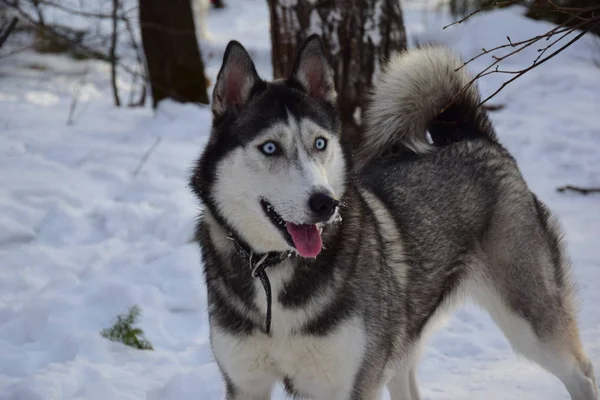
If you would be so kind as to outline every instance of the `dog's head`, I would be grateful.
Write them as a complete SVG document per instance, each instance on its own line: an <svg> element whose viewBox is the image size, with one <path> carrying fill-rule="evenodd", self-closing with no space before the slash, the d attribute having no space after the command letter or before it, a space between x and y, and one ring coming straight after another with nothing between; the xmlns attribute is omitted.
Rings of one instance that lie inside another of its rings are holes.
<svg viewBox="0 0 600 400"><path fill-rule="evenodd" d="M336 219L340 199L345 190L347 164L340 142L340 122L336 107L336 96L332 71L327 61L321 39L314 35L307 39L300 49L292 72L287 79L267 82L260 78L249 55L240 43L232 41L227 47L213 93L212 109L214 118L210 139L198 163L192 179L193 188L209 211L220 223L240 237L257 252L296 250L302 257L316 257L322 249L321 233L324 226Z"/></svg>

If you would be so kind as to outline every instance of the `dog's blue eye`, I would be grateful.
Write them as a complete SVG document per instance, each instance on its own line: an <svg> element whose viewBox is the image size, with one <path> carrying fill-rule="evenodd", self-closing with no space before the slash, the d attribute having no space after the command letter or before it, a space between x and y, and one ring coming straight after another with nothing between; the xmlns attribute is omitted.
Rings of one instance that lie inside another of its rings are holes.
<svg viewBox="0 0 600 400"><path fill-rule="evenodd" d="M315 144L315 148L318 150L323 150L326 148L327 144L326 138L320 137L316 139Z"/></svg>
<svg viewBox="0 0 600 400"><path fill-rule="evenodd" d="M273 141L269 141L267 142L266 142L260 146L260 150L266 155L274 155L278 153L279 149L278 145L274 142Z"/></svg>

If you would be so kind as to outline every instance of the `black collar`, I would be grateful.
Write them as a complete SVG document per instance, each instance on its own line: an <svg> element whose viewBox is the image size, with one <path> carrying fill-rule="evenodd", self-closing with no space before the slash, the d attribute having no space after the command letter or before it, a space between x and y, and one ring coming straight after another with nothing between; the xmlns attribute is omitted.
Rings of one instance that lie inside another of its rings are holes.
<svg viewBox="0 0 600 400"><path fill-rule="evenodd" d="M263 269L277 265L287 258L293 255L293 251L281 252L254 253L248 244L232 233L230 233L228 238L233 241L237 253L249 267L253 277L257 277L257 273L259 269Z"/></svg>
<svg viewBox="0 0 600 400"><path fill-rule="evenodd" d="M252 277L258 277L264 287L267 303L266 320L265 332L270 335L272 296L270 282L266 273L265 269L279 264L289 257L293 255L293 251L281 252L254 253L248 244L232 233L230 233L228 239L232 240L237 253L248 266L250 270Z"/></svg>

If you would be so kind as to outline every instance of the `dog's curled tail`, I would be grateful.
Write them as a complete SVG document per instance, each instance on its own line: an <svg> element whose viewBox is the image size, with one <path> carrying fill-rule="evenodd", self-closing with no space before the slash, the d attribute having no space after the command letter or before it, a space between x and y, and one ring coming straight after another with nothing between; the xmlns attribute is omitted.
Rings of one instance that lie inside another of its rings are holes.
<svg viewBox="0 0 600 400"><path fill-rule="evenodd" d="M432 151L435 147L459 140L483 136L495 141L496 136L485 112L479 105L480 97L477 89L459 57L449 49L442 46L427 46L421 48L402 52L389 61L375 85L365 115L365 130L355 158L363 165L398 145L420 154ZM427 131L432 136L430 141L427 136Z"/></svg>

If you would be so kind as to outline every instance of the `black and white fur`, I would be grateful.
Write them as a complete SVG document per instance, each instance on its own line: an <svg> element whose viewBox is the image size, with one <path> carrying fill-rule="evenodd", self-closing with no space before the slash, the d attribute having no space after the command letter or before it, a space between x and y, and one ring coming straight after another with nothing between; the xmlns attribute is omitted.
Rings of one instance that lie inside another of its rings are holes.
<svg viewBox="0 0 600 400"><path fill-rule="evenodd" d="M237 41L228 45L214 91L213 106L214 120L210 139L196 166L190 183L204 208L197 227L207 283L212 349L225 381L227 400L268 399L275 382L283 382L290 395L318 399L379 399L386 385L394 400L420 400L415 371L424 337L451 308L469 296L487 310L516 350L560 378L574 400L598 399L593 370L580 345L568 257L562 247L559 228L547 209L528 188L510 154L498 142L485 113L478 107L479 96L475 87L462 91L470 79L464 70L455 71L461 60L445 48L430 47L404 52L391 60L374 89L361 145L355 149L343 148L333 80L319 37L312 36L301 47L296 64L288 79L270 82L260 79L248 54ZM266 199L282 220L298 223L314 223L308 201L314 191L325 191L341 202L333 218L319 223L324 247L316 259L293 256L266 270L273 293L271 332L265 330L266 301L261 283L253 277L247 261L237 253L232 239L242 241L257 254L291 251L293 247L260 204ZM259 148L267 140L278 141L282 151L275 157L266 157ZM316 137L328 138L326 151L316 151L313 144Z"/></svg>

